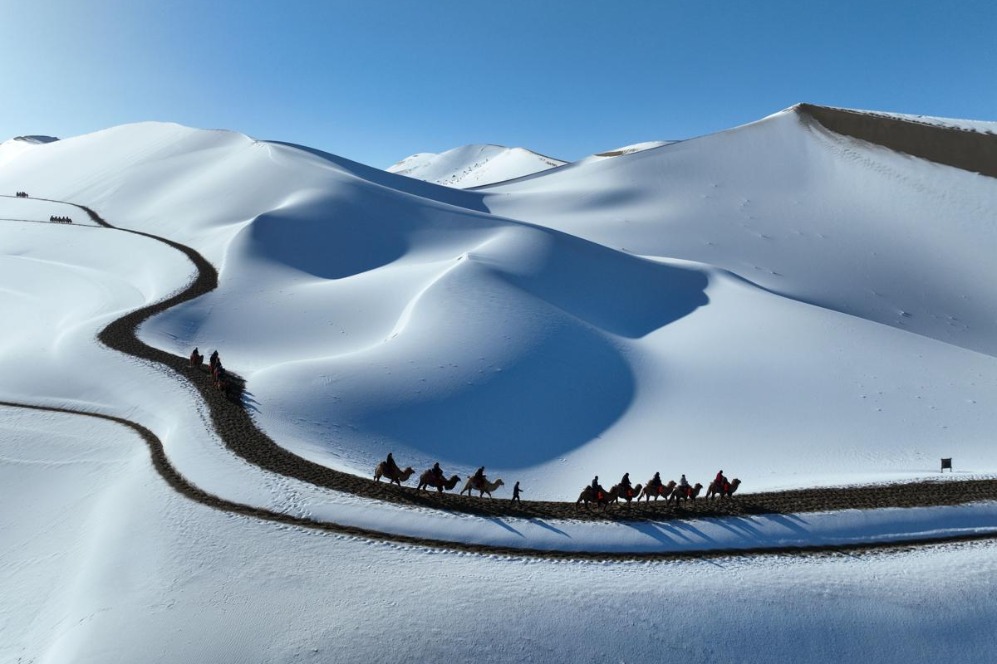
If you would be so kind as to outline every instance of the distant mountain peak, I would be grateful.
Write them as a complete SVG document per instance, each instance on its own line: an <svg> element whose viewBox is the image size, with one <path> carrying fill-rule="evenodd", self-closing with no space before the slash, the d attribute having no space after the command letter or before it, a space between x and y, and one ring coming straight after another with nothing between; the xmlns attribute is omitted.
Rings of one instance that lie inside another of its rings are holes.
<svg viewBox="0 0 997 664"><path fill-rule="evenodd" d="M473 144L456 148L440 153L416 153L385 169L390 172L446 186L463 189L492 184L529 175L562 165L566 162L519 147L512 148L491 144Z"/></svg>

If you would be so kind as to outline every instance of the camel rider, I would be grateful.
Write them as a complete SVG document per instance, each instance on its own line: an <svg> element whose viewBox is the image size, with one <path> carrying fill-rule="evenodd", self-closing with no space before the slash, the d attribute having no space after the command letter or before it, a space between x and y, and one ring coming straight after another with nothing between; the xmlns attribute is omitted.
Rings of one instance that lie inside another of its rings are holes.
<svg viewBox="0 0 997 664"><path fill-rule="evenodd" d="M682 496L690 497L691 491L691 487L687 480L685 474L682 474L678 485L678 488Z"/></svg>
<svg viewBox="0 0 997 664"><path fill-rule="evenodd" d="M717 473L715 480L715 486L718 490L725 491L729 483L727 479L724 475L722 469Z"/></svg>
<svg viewBox="0 0 997 664"><path fill-rule="evenodd" d="M601 499L604 494L604 491L599 482L597 474L591 482L591 488L594 495L596 499Z"/></svg>
<svg viewBox="0 0 997 664"><path fill-rule="evenodd" d="M485 467L481 466L483 467L479 467L472 477L472 486L477 488L483 486L485 479Z"/></svg>
<svg viewBox="0 0 997 664"><path fill-rule="evenodd" d="M385 461L385 466L387 471L386 474L391 475L396 475L400 473L400 470L395 461L391 452L389 452Z"/></svg>
<svg viewBox="0 0 997 664"><path fill-rule="evenodd" d="M628 472L624 474L624 475L620 482L620 486L623 491L624 495L631 496L632 492L632 485L629 476Z"/></svg>
<svg viewBox="0 0 997 664"><path fill-rule="evenodd" d="M432 473L437 482L442 484L444 480L444 475L439 463L440 462L436 462L432 469Z"/></svg>

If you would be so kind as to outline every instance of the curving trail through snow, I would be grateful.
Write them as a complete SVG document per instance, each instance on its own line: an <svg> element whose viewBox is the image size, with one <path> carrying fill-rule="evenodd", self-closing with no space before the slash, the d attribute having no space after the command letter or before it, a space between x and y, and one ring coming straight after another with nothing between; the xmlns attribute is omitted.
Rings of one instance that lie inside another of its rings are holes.
<svg viewBox="0 0 997 664"><path fill-rule="evenodd" d="M401 543L481 553L558 557L562 556L613 559L648 558L748 552L833 549L997 536L994 523L997 480L901 484L841 489L829 488L750 494L723 501L701 501L673 506L656 503L616 508L610 513L578 509L573 503L528 501L516 506L507 501L467 498L450 494L421 493L409 487L400 488L331 469L302 458L281 447L257 427L243 402L215 389L203 372L189 368L188 360L148 346L138 339L135 331L147 318L217 288L218 271L194 249L151 233L115 228L86 206L50 200L80 208L99 226L144 236L179 250L197 267L197 277L179 293L114 320L98 334L100 341L114 350L157 363L189 382L206 402L214 428L229 450L259 469L327 489L388 503L383 511L410 515L410 523L399 527L399 514L371 520L368 514L328 511L319 518L284 513L227 499L203 490L186 479L168 459L160 439L147 427L127 419L98 413L1 401L2 406L66 412L113 421L138 433L149 447L155 469L174 490L212 508L276 522ZM492 535L469 533L462 515L494 525ZM612 532L613 547L589 548L597 531ZM443 518L447 527L430 529L424 523ZM445 540L426 533L445 533Z"/></svg>

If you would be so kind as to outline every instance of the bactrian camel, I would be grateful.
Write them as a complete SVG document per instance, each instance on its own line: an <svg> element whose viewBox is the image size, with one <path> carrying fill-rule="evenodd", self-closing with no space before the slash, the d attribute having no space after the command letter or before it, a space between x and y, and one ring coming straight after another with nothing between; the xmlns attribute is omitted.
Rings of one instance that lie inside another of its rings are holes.
<svg viewBox="0 0 997 664"><path fill-rule="evenodd" d="M619 485L615 486L611 492L615 489L616 497L613 502L620 500L626 501L628 507L629 507L633 499L638 498L641 494L642 486L639 482L638 484L629 489L624 489Z"/></svg>
<svg viewBox="0 0 997 664"><path fill-rule="evenodd" d="M441 494L444 490L448 491L452 490L460 480L459 476L455 474L448 480L444 479L441 483L431 469L423 472L420 476L418 487L419 490L428 490L428 487L435 487Z"/></svg>
<svg viewBox="0 0 997 664"><path fill-rule="evenodd" d="M377 466L374 473L374 479L379 482L382 477L386 478L391 482L401 486L401 483L407 481L411 475L415 472L411 466L403 470L394 471L388 468L385 462L381 461Z"/></svg>
<svg viewBox="0 0 997 664"><path fill-rule="evenodd" d="M587 509L590 503L594 503L604 509L611 502L615 501L618 497L619 485L617 485L608 491L597 491L590 486L586 486L579 495L576 505L584 504Z"/></svg>
<svg viewBox="0 0 997 664"><path fill-rule="evenodd" d="M638 499L638 501L642 498L649 502L652 495L656 502L659 497L667 499L676 485L675 480L670 480L667 484L663 484L660 480L656 481L652 478L643 489Z"/></svg>
<svg viewBox="0 0 997 664"><path fill-rule="evenodd" d="M693 486L684 487L680 486L676 486L668 498L668 502L676 501L676 503L679 501L695 500L703 489L703 485L701 483L697 483Z"/></svg>
<svg viewBox="0 0 997 664"><path fill-rule="evenodd" d="M735 478L727 484L727 487L718 487L715 480L711 482L707 490L705 497L709 499L715 496L720 498L732 496L739 486L741 482L739 479Z"/></svg>
<svg viewBox="0 0 997 664"><path fill-rule="evenodd" d="M483 497L484 494L488 494L491 499L491 493L504 484L502 478L498 479L494 482L491 482L486 479L479 483L475 483L473 475L466 482L460 493L461 496L466 492L470 498L472 489L479 491L479 497Z"/></svg>

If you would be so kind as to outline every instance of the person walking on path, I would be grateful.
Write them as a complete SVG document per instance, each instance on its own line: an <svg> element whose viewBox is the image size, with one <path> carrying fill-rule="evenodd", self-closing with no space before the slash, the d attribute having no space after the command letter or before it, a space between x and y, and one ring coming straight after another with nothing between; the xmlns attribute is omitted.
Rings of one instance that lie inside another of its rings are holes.
<svg viewBox="0 0 997 664"><path fill-rule="evenodd" d="M520 483L521 482L517 481L514 486L513 490L513 494L511 502L516 503L521 503L520 493L521 493Z"/></svg>

